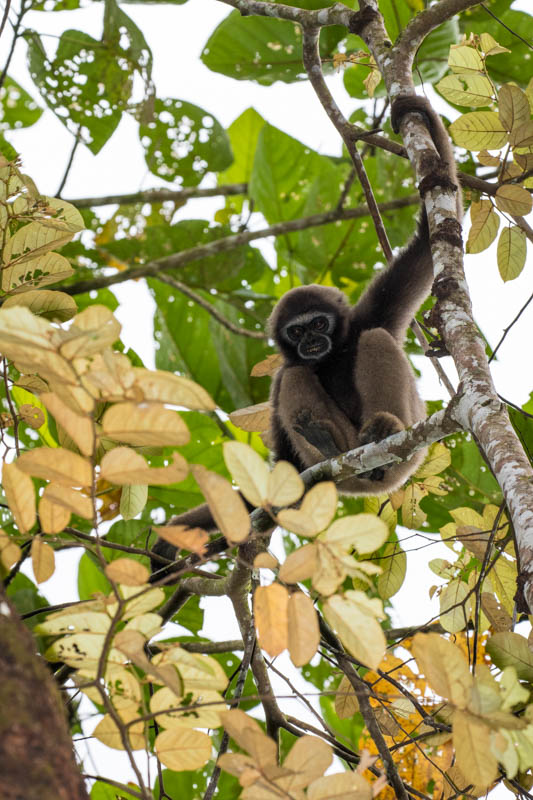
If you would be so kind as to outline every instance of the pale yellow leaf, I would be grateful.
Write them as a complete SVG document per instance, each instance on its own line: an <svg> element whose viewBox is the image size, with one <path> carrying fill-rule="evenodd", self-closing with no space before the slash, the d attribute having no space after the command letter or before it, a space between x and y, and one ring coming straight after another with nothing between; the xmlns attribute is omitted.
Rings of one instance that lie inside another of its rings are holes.
<svg viewBox="0 0 533 800"><path fill-rule="evenodd" d="M481 111L477 112L470 112L461 116L450 125L449 130L450 134L457 145L475 151L486 149L499 149L507 142L508 136L496 112L488 111Z"/></svg>
<svg viewBox="0 0 533 800"><path fill-rule="evenodd" d="M448 585L444 587L439 597L440 605L440 615L439 620L443 628L447 631L453 633L464 630L470 618L472 610L473 596L467 583L459 579L450 581Z"/></svg>
<svg viewBox="0 0 533 800"><path fill-rule="evenodd" d="M520 186L508 184L499 187L495 196L495 200L498 207L501 211L517 216L525 216L532 210L532 199L530 194L527 190Z"/></svg>
<svg viewBox="0 0 533 800"><path fill-rule="evenodd" d="M381 603L377 598L370 599L362 592L358 590L348 590L343 596L335 595L328 597L323 606L323 611L327 621L336 631L343 644L351 655L366 666L376 669L385 655L386 645L385 635L375 617L383 617L383 611Z"/></svg>
<svg viewBox="0 0 533 800"><path fill-rule="evenodd" d="M43 532L49 534L55 534L63 531L70 521L70 511L63 506L55 504L47 497L43 495L39 501L39 516L41 527Z"/></svg>
<svg viewBox="0 0 533 800"><path fill-rule="evenodd" d="M495 155L490 154L488 151L484 150L479 152L478 159L481 164L485 166L500 167L501 163L501 159L499 154Z"/></svg>
<svg viewBox="0 0 533 800"><path fill-rule="evenodd" d="M54 448L47 448L41 447L21 454L17 460L17 466L24 472L35 477L58 483L63 486L72 487L77 486L88 487L92 485L93 470L90 462L81 456L62 447Z"/></svg>
<svg viewBox="0 0 533 800"><path fill-rule="evenodd" d="M361 554L374 552L387 540L389 533L388 527L384 521L373 514L362 513L343 517L333 522L326 532L320 538L329 544L341 546L345 551L353 547Z"/></svg>
<svg viewBox="0 0 533 800"><path fill-rule="evenodd" d="M372 800L372 786L365 779L362 775L352 772L343 772L318 778L308 787L306 796L308 800Z"/></svg>
<svg viewBox="0 0 533 800"><path fill-rule="evenodd" d="M52 614L47 617L45 621L37 625L34 629L41 634L51 636L88 632L96 634L104 634L108 631L111 624L111 619L108 614L104 612L90 611L86 610L79 612L68 609L69 614L64 611Z"/></svg>
<svg viewBox="0 0 533 800"><path fill-rule="evenodd" d="M284 527L304 536L315 536L327 527L335 515L337 507L337 492L334 482L321 482L313 487L304 497L300 509L289 509L278 512L278 521Z"/></svg>
<svg viewBox="0 0 533 800"><path fill-rule="evenodd" d="M498 94L499 116L503 126L509 132L526 123L529 122L531 113L527 96L517 85L507 83L501 86Z"/></svg>
<svg viewBox="0 0 533 800"><path fill-rule="evenodd" d="M279 562L277 560L274 556L267 552L260 552L254 559L253 565L255 569L264 568L274 570L279 566Z"/></svg>
<svg viewBox="0 0 533 800"><path fill-rule="evenodd" d="M160 588L156 588L140 593L137 587L129 587L122 585L120 587L120 593L127 601L122 614L123 619L129 619L146 613L161 604L165 598L164 591ZM112 604L109 608L109 613L115 613L116 608Z"/></svg>
<svg viewBox="0 0 533 800"><path fill-rule="evenodd" d="M60 198L44 196L48 209L55 212L54 216L50 219L42 220L42 224L49 226L58 230L65 230L73 234L85 229L85 225L82 216L76 207Z"/></svg>
<svg viewBox="0 0 533 800"><path fill-rule="evenodd" d="M139 484L137 485L129 485L123 486L121 493L120 506L120 513L124 520L129 520L134 519L137 515L141 513L145 506L148 498L148 485Z"/></svg>
<svg viewBox="0 0 533 800"><path fill-rule="evenodd" d="M339 719L348 719L354 716L359 710L359 705L357 697L349 680L344 674L335 695L335 711Z"/></svg>
<svg viewBox="0 0 533 800"><path fill-rule="evenodd" d="M51 321L62 322L69 320L77 313L77 307L75 301L71 296L63 292L50 290L38 289L18 293L6 298L3 304L3 308L7 308L15 306L25 306L33 313ZM39 279L38 284L42 283Z"/></svg>
<svg viewBox="0 0 533 800"><path fill-rule="evenodd" d="M428 455L421 466L417 471L414 479L437 475L445 470L451 463L451 455L449 449L441 442L437 442L431 445Z"/></svg>
<svg viewBox="0 0 533 800"><path fill-rule="evenodd" d="M321 775L329 768L333 760L333 754L331 746L318 737L305 735L296 740L283 762L283 767L294 772L294 774L281 779L279 784L290 794L295 790L304 788Z"/></svg>
<svg viewBox="0 0 533 800"><path fill-rule="evenodd" d="M166 728L174 728L178 726L190 728L218 728L221 724L219 712L226 710L226 703L218 692L206 690L199 692L190 692L184 697L178 697L167 686L154 693L150 701L150 709L152 713L157 714L157 723Z"/></svg>
<svg viewBox="0 0 533 800"><path fill-rule="evenodd" d="M284 528L302 536L312 537L317 535L320 531L312 517L305 513L300 509L284 509L279 511L276 518L278 523Z"/></svg>
<svg viewBox="0 0 533 800"><path fill-rule="evenodd" d="M85 633L85 632L62 637L57 640L45 653L46 658L51 661L60 661L76 669L83 668L97 668L99 660L105 640L105 634L94 633ZM126 660L123 655L119 663L124 663ZM114 660L111 653L107 661Z"/></svg>
<svg viewBox="0 0 533 800"><path fill-rule="evenodd" d="M473 684L473 679L465 657L460 649L450 641L437 634L426 634L418 633L414 638L411 649L419 667L426 677L432 689L442 697L449 700L458 708L465 708L470 700Z"/></svg>
<svg viewBox="0 0 533 800"><path fill-rule="evenodd" d="M448 63L453 72L461 74L484 72L483 60L475 48L462 44L460 45L452 45L449 52Z"/></svg>
<svg viewBox="0 0 533 800"><path fill-rule="evenodd" d="M92 499L79 491L59 485L51 482L45 489L42 497L47 500L56 505L61 506L70 512L89 520L93 519L94 513Z"/></svg>
<svg viewBox="0 0 533 800"><path fill-rule="evenodd" d="M12 263L2 272L2 290L6 292L12 292L15 297L18 293L26 294L28 290L34 292L36 286L42 287L64 280L72 275L74 271L69 261L63 256L54 252L45 252L40 255L33 254L31 261L23 260ZM41 302L39 298L36 310L32 306L31 310L38 314ZM58 302L53 300L44 300L44 303L51 302L52 307ZM74 305L74 313L78 309ZM69 314L67 319L72 318Z"/></svg>
<svg viewBox="0 0 533 800"><path fill-rule="evenodd" d="M8 464L4 463L2 469L2 483L5 496L9 507L13 515L15 523L21 534L27 533L35 524L36 518L35 492L31 478L19 469L16 463Z"/></svg>
<svg viewBox="0 0 533 800"><path fill-rule="evenodd" d="M93 736L106 745L111 748L119 750L125 750L126 748L120 731L112 717L106 714L93 731ZM124 736L129 745L132 750L139 750L145 748L144 723L140 721L141 722L130 725L125 730ZM121 719L124 724L128 723L135 719L139 716L136 710L129 708L120 709L120 715Z"/></svg>
<svg viewBox="0 0 533 800"><path fill-rule="evenodd" d="M0 529L0 561L5 569L10 570L14 564L18 562L22 556L22 552L20 548L9 536L6 532Z"/></svg>
<svg viewBox="0 0 533 800"><path fill-rule="evenodd" d="M399 591L405 579L407 564L407 556L397 541L394 541L386 544L378 565L382 568L382 574L378 576L377 583L378 594L383 600L387 600Z"/></svg>
<svg viewBox="0 0 533 800"><path fill-rule="evenodd" d="M41 220L31 222L18 229L12 236L8 237L3 250L3 260L7 267L5 271L7 275L5 285L3 280L2 285L3 291L8 291L13 286L14 278L12 274L12 264L14 265L31 262L31 267L28 263L28 268L33 271L36 267L33 262L39 257L65 244L71 240L73 233L46 225Z"/></svg>
<svg viewBox="0 0 533 800"><path fill-rule="evenodd" d="M257 588L254 595L254 616L260 645L272 658L279 654L288 646L288 606L289 596L287 590L279 584L274 583L269 586Z"/></svg>
<svg viewBox="0 0 533 800"><path fill-rule="evenodd" d="M54 417L56 421L68 434L75 443L83 455L90 456L93 452L95 445L95 437L94 424L92 418L87 415L83 415L76 413L59 397L57 393L49 392L45 392L40 395L40 398L47 409Z"/></svg>
<svg viewBox="0 0 533 800"><path fill-rule="evenodd" d="M230 542L242 542L248 537L250 530L250 521L248 512L244 503L240 496L226 479L200 465L192 465L191 471L201 490L208 504L214 519L219 529Z"/></svg>
<svg viewBox="0 0 533 800"><path fill-rule="evenodd" d="M510 53L510 50L502 46L488 33L482 33L480 36L480 45L482 50L486 56L499 54L502 53Z"/></svg>
<svg viewBox="0 0 533 800"><path fill-rule="evenodd" d="M366 90L369 98L373 98L375 90L381 81L382 76L380 72L375 65L375 62L372 56L370 56L369 61L369 65L373 65L373 67L369 72L363 81Z"/></svg>
<svg viewBox="0 0 533 800"><path fill-rule="evenodd" d="M105 574L112 581L129 586L140 586L148 583L150 573L147 567L135 560L128 558L119 558L109 563L105 568Z"/></svg>
<svg viewBox="0 0 533 800"><path fill-rule="evenodd" d="M200 528L192 528L182 525L170 525L166 526L156 527L154 529L158 536L167 541L179 549L184 549L202 556L205 551L205 547L209 539L207 532Z"/></svg>
<svg viewBox="0 0 533 800"><path fill-rule="evenodd" d="M275 465L268 477L267 486L267 501L273 506L277 507L290 505L298 501L305 491L305 487L295 467L291 464L285 461L279 461Z"/></svg>
<svg viewBox="0 0 533 800"><path fill-rule="evenodd" d="M352 567L357 563L352 556L346 556L342 547L330 545L322 542L317 542L317 567L312 576L312 584L314 589L322 595L326 596L333 594L346 577L351 571Z"/></svg>
<svg viewBox="0 0 533 800"><path fill-rule="evenodd" d="M223 444L223 452L226 465L242 493L251 504L259 507L266 503L269 472L266 462L247 444L236 441L230 441Z"/></svg>
<svg viewBox="0 0 533 800"><path fill-rule="evenodd" d="M500 223L500 217L495 211L492 202L486 198L472 203L470 208L471 220L471 225L466 246L466 252L473 254L481 252L489 247L497 235Z"/></svg>
<svg viewBox="0 0 533 800"><path fill-rule="evenodd" d="M36 581L39 584L48 580L53 574L55 570L55 557L53 548L45 542L38 535L33 538L31 548L32 567Z"/></svg>
<svg viewBox="0 0 533 800"><path fill-rule="evenodd" d="M142 407L132 403L117 403L106 411L102 420L102 429L105 436L114 440L140 446L180 446L188 443L190 439L190 433L185 423L176 411L172 411L159 404L153 404Z"/></svg>
<svg viewBox="0 0 533 800"><path fill-rule="evenodd" d="M320 635L317 614L312 601L309 597L301 592L296 592L290 596L288 606L288 647L291 660L296 667L302 666L310 661L317 651L320 640Z"/></svg>
<svg viewBox="0 0 533 800"><path fill-rule="evenodd" d="M271 418L271 411L270 402L266 401L255 405L235 410L229 414L230 421L236 426L246 431L262 433L270 428Z"/></svg>
<svg viewBox="0 0 533 800"><path fill-rule="evenodd" d="M512 618L502 606L493 594L486 592L482 592L481 597L481 607L483 612L489 620L494 632L503 632L510 631L512 626Z"/></svg>
<svg viewBox="0 0 533 800"><path fill-rule="evenodd" d="M446 76L436 85L436 89L450 102L462 106L479 107L491 105L494 90L490 81L485 75L471 74L456 74Z"/></svg>
<svg viewBox="0 0 533 800"><path fill-rule="evenodd" d="M100 477L116 485L135 485L139 484L154 485L166 485L180 482L186 477L188 470L187 461L178 453L172 453L172 464L167 466L150 468L144 458L139 454L127 447L118 447L106 453L101 462L100 469Z"/></svg>
<svg viewBox="0 0 533 800"><path fill-rule="evenodd" d="M498 241L497 256L498 268L501 276L504 281L512 280L519 276L525 264L526 258L526 237L524 232L517 226L510 226L503 228Z"/></svg>
<svg viewBox="0 0 533 800"><path fill-rule="evenodd" d="M317 557L317 546L313 543L309 543L291 553L281 566L279 573L280 580L289 584L294 584L311 577L317 568L318 564Z"/></svg>
<svg viewBox="0 0 533 800"><path fill-rule="evenodd" d="M225 729L241 748L250 753L254 758L259 769L268 766L277 766L277 747L276 742L262 731L257 722L239 709L234 709L230 711L221 712L220 716Z"/></svg>
<svg viewBox="0 0 533 800"><path fill-rule="evenodd" d="M455 750L457 764L461 772L470 783L488 788L498 775L498 762L491 750L491 729L478 718L464 711L456 710L453 716L453 742Z"/></svg>
<svg viewBox="0 0 533 800"><path fill-rule="evenodd" d="M420 506L420 501L429 493L419 484L413 483L405 487L402 508L402 521L404 526L413 529L419 529L426 520L427 516Z"/></svg>
<svg viewBox="0 0 533 800"><path fill-rule="evenodd" d="M212 745L210 737L202 732L186 728L175 728L159 733L154 742L154 749L160 762L169 769L179 772L199 769L205 765L211 756Z"/></svg>
<svg viewBox="0 0 533 800"><path fill-rule="evenodd" d="M195 410L214 410L216 405L210 396L200 385L189 379L161 370L154 370L150 371L143 368L134 368L135 385L141 390L144 400L180 406Z"/></svg>
<svg viewBox="0 0 533 800"><path fill-rule="evenodd" d="M60 347L60 354L69 360L90 356L101 352L107 347L113 344L120 337L121 325L106 306L93 305L86 308L76 316L68 332L68 339Z"/></svg>
<svg viewBox="0 0 533 800"><path fill-rule="evenodd" d="M283 363L283 355L275 353L268 356L263 360L255 364L250 373L252 377L261 377L274 375L275 373Z"/></svg>
<svg viewBox="0 0 533 800"><path fill-rule="evenodd" d="M238 777L239 777L245 773L251 773L255 768L255 762L250 756L239 753L224 753L218 758L217 765L219 766L227 772ZM256 777L260 778L260 773L256 770Z"/></svg>

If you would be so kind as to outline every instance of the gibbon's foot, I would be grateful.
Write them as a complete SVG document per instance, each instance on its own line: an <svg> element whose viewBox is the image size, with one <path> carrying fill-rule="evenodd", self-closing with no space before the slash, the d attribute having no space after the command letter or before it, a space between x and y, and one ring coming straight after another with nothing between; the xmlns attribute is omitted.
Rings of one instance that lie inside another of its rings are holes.
<svg viewBox="0 0 533 800"><path fill-rule="evenodd" d="M307 442L317 449L325 458L330 458L339 454L339 450L330 432L319 423L308 421L300 422L302 415L300 415L299 420L300 424L295 425L294 430L299 434L305 438Z"/></svg>
<svg viewBox="0 0 533 800"><path fill-rule="evenodd" d="M377 412L368 423L364 425L359 436L359 444L364 445L373 442L378 442L387 437L404 429L405 427L399 418L388 412ZM383 481L387 467L378 467L367 472L359 474L359 477L375 481Z"/></svg>

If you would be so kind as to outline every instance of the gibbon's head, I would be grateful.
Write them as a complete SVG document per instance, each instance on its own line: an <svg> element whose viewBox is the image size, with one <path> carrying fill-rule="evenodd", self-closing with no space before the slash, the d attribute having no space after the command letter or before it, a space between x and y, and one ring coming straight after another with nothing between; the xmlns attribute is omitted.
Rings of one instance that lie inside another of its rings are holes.
<svg viewBox="0 0 533 800"><path fill-rule="evenodd" d="M274 339L278 348L289 363L313 366L323 361L343 343L348 329L349 304L343 293L336 288L310 285L292 289L280 299L273 311L269 320L269 333Z"/></svg>

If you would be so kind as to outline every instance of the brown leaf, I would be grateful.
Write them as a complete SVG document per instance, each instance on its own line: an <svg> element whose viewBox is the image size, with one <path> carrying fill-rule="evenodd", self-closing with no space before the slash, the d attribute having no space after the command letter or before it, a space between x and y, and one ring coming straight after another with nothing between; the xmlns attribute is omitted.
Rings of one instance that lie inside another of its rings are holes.
<svg viewBox="0 0 533 800"><path fill-rule="evenodd" d="M119 558L109 563L105 568L105 574L111 580L117 583L129 586L140 586L148 583L150 571L144 565L133 559L127 558Z"/></svg>
<svg viewBox="0 0 533 800"><path fill-rule="evenodd" d="M184 549L197 554L201 556L205 553L206 545L209 539L208 533L200 528L191 528L181 525L167 525L153 528L159 537L170 543L179 549Z"/></svg>
<svg viewBox="0 0 533 800"><path fill-rule="evenodd" d="M37 535L32 539L31 554L33 571L37 583L42 583L49 579L53 574L55 570L55 557L53 548L43 541L41 537Z"/></svg>
<svg viewBox="0 0 533 800"><path fill-rule="evenodd" d="M248 537L250 530L249 514L240 496L226 479L200 465L192 465L191 471L199 486L207 502L219 529L230 542L242 542Z"/></svg>
<svg viewBox="0 0 533 800"><path fill-rule="evenodd" d="M3 488L7 502L12 513L17 527L21 533L26 533L34 526L36 519L35 494L32 479L19 469L16 463L7 464L5 462L2 469L2 476Z"/></svg>
<svg viewBox="0 0 533 800"><path fill-rule="evenodd" d="M287 590L279 584L274 583L269 586L263 587L258 587L254 595L254 613L260 646L272 657L279 655L288 645L288 606L289 596Z"/></svg>
<svg viewBox="0 0 533 800"><path fill-rule="evenodd" d="M54 448L39 447L21 454L16 462L19 469L28 474L49 481L54 481L63 486L72 487L77 486L88 487L92 485L93 470L90 462L81 456L62 447Z"/></svg>
<svg viewBox="0 0 533 800"><path fill-rule="evenodd" d="M229 414L230 421L235 425L245 431L262 433L270 428L271 414L270 402L269 401L236 410Z"/></svg>
<svg viewBox="0 0 533 800"><path fill-rule="evenodd" d="M296 592L289 598L288 611L288 649L293 664L298 667L308 663L317 651L320 640L320 635L317 614L312 601L308 596L301 592Z"/></svg>

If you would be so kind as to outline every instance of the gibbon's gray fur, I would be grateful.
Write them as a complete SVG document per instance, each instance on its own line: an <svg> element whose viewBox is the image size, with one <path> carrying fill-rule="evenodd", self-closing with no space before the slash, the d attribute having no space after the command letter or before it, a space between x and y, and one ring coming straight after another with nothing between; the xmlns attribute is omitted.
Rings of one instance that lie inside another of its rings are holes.
<svg viewBox="0 0 533 800"><path fill-rule="evenodd" d="M406 331L417 309L430 292L433 279L432 259L426 213L423 206L415 235L389 266L377 275L355 305L351 306L343 293L335 288L313 285L293 288L278 302L269 320L269 330L285 360L274 379L271 390L273 457L291 462L300 471L322 460L373 441L378 441L426 417L424 404L418 394L413 373L402 347ZM419 187L422 194L437 185L456 189L458 210L462 216L462 204L453 154L447 133L439 117L424 97L406 96L397 99L392 106L392 124L396 131L407 112L420 112L432 136L438 155L429 155L428 176ZM398 488L417 468L425 457L425 451L419 451L409 461L344 480L337 486L341 493L360 495L378 494ZM212 529L216 527L207 506L203 505L174 518L171 523ZM461 242L460 233L451 219L441 236L456 244ZM160 539L153 550L169 559L175 558L175 548ZM155 562L158 578L170 571Z"/></svg>

